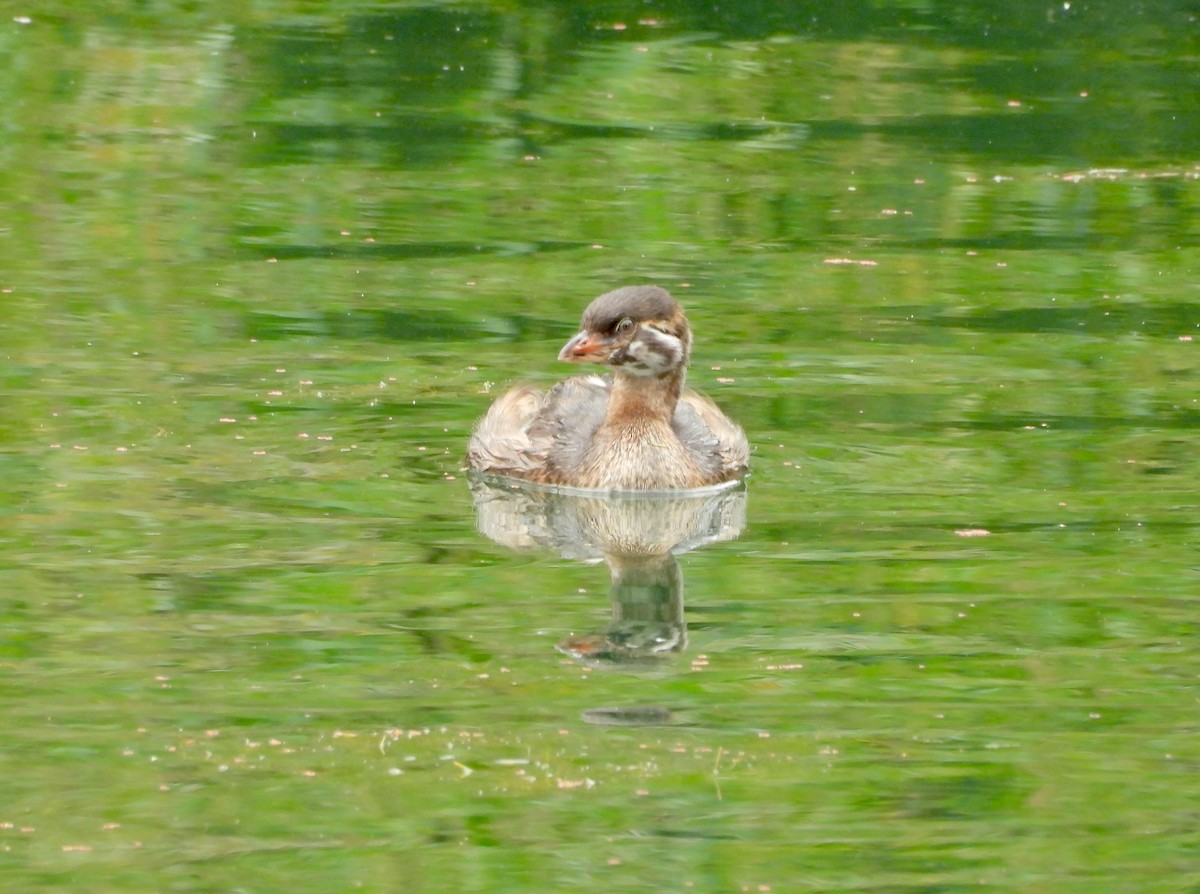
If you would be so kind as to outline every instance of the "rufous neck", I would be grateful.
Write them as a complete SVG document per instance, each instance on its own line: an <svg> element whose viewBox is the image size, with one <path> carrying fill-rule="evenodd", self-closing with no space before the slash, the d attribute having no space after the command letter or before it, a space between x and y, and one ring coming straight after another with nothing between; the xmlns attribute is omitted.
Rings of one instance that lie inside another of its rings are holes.
<svg viewBox="0 0 1200 894"><path fill-rule="evenodd" d="M611 396L605 422L618 423L639 420L659 420L670 424L682 391L685 373L681 368L659 377L634 376L617 371L614 376Z"/></svg>

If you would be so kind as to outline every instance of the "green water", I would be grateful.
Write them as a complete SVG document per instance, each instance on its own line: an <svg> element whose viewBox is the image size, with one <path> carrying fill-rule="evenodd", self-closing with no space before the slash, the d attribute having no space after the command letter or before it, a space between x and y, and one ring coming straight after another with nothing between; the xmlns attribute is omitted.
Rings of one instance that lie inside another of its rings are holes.
<svg viewBox="0 0 1200 894"><path fill-rule="evenodd" d="M835 891L1194 892L1200 889L1197 611L1200 201L1200 28L1194 3L1049 3L546 4L78 3L48 0L0 16L0 870L4 891ZM461 468L469 428L497 391L518 380L549 383L571 371L554 360L593 295L641 280L662 283L685 302L697 339L690 380L742 423L755 450L739 534L697 546L638 582L570 550L492 540ZM572 657L562 644L615 629L636 615L677 635L673 646L616 667Z"/></svg>

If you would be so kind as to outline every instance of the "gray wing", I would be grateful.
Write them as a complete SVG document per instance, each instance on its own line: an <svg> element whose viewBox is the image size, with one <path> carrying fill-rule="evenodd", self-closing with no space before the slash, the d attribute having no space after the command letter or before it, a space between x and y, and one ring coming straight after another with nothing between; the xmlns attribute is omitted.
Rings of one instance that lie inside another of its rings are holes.
<svg viewBox="0 0 1200 894"><path fill-rule="evenodd" d="M749 444L741 428L724 414L712 400L689 389L685 389L680 398L673 421L673 428L691 455L715 476L725 479L736 477L747 470L749 461Z"/></svg>
<svg viewBox="0 0 1200 894"><path fill-rule="evenodd" d="M609 381L597 376L571 378L558 384L545 393L530 386L517 387L497 399L477 426L468 444L468 460L471 467L479 471L538 480L558 480L581 463L592 436L604 417L610 394Z"/></svg>

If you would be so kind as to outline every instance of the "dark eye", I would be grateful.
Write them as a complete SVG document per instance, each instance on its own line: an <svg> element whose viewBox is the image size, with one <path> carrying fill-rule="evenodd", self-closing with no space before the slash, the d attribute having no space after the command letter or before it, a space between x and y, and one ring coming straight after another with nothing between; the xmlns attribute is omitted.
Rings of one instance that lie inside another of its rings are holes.
<svg viewBox="0 0 1200 894"><path fill-rule="evenodd" d="M621 334L626 332L633 328L634 322L629 318L623 318L614 329L617 334Z"/></svg>

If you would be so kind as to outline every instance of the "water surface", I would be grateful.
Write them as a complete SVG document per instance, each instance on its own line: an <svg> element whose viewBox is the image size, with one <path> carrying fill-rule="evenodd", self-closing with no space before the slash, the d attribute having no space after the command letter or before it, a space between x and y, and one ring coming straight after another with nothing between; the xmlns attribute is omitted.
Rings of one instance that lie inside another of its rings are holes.
<svg viewBox="0 0 1200 894"><path fill-rule="evenodd" d="M1198 359L1195 11L1186 4L1068 4L997 12L991 4L610 4L569 11L546 5L156 4L139 11L49 2L1 23L0 253L0 567L6 748L0 749L0 873L7 890L543 890L1196 891L1200 878L1195 840ZM468 430L497 391L518 380L549 384L570 371L553 359L594 294L642 280L661 283L685 302L697 339L690 379L743 424L755 449L740 527L632 569L553 542L496 542L478 514L462 464ZM638 660L595 661L595 636L616 636Z"/></svg>

